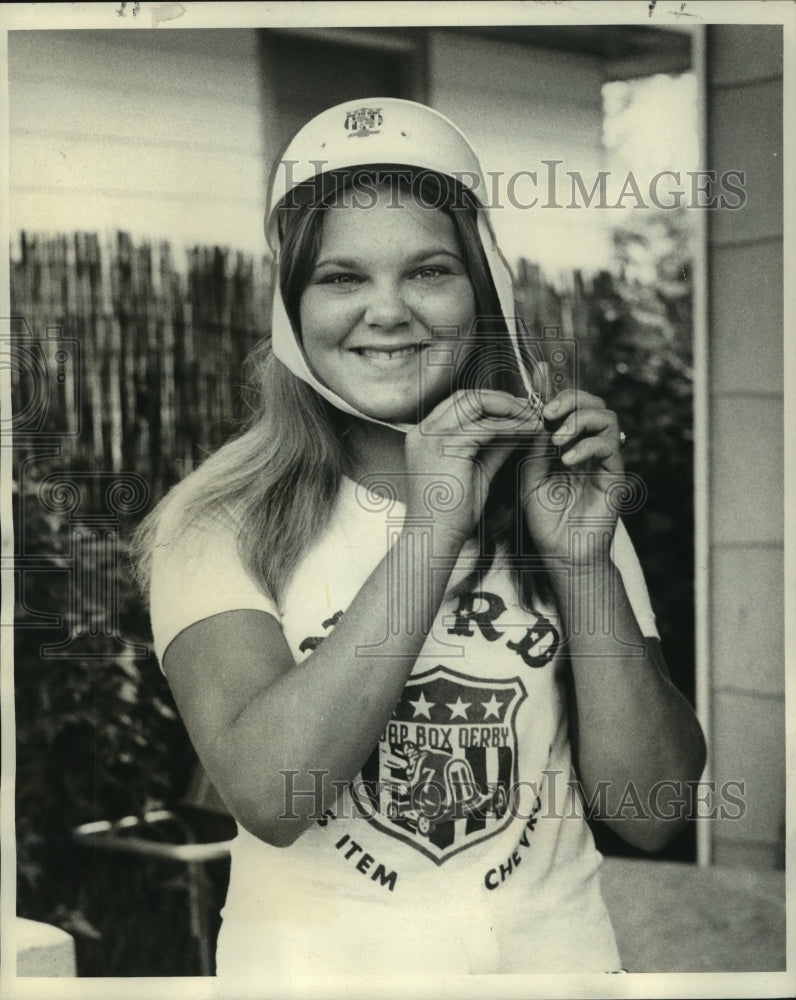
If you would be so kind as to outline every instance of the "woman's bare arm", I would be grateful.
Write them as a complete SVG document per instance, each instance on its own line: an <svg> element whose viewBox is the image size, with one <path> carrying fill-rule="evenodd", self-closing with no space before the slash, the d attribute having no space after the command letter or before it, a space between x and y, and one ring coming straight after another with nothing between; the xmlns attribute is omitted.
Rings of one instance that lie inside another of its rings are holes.
<svg viewBox="0 0 796 1000"><path fill-rule="evenodd" d="M266 612L249 610L227 612L193 624L174 639L164 655L164 668L182 717L202 763L233 814L251 833L279 847L290 843L332 803L343 786L358 774L392 713L427 635L419 629L408 630L411 615L402 616L394 632L387 629L390 578L387 558L380 563L325 641L303 661L296 665L277 621ZM414 585L403 588L404 595L415 595L414 622L435 614L448 583L444 573L429 575L412 553L420 538L413 527L403 531L390 555L403 583L411 573ZM295 795L286 803L287 788L299 791L320 790L317 797ZM457 552L452 541L447 554L452 557ZM369 655L360 647L375 647Z"/></svg>
<svg viewBox="0 0 796 1000"><path fill-rule="evenodd" d="M596 606L607 608L609 635L600 625L594 631L584 628L567 641L573 676L574 699L571 722L579 779L588 801L596 805L595 814L628 842L647 851L659 850L684 828L687 809L678 809L677 801L687 800L687 782L699 779L705 762L705 741L691 706L670 680L658 640L642 637L618 571L610 561L566 580L553 578L564 620L573 620L571 601L583 608L594 605L595 589L600 589ZM612 595L609 604L604 601L605 593Z"/></svg>

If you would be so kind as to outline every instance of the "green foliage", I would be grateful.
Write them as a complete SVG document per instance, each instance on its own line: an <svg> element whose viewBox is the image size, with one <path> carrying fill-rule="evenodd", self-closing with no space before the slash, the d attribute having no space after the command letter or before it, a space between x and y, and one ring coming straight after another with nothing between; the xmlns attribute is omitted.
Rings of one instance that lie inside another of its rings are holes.
<svg viewBox="0 0 796 1000"><path fill-rule="evenodd" d="M593 301L594 335L590 368L597 390L618 413L627 436L626 467L644 480L649 495L643 509L629 520L629 527L644 567L673 680L693 699L694 624L693 599L693 426L692 293L688 221L683 213L665 212L643 226L615 234L620 267L619 276L602 282Z"/></svg>
<svg viewBox="0 0 796 1000"><path fill-rule="evenodd" d="M101 894L117 892L123 901L121 929L130 918L129 880L113 884L108 863L71 844L70 832L80 823L140 813L174 799L175 789L183 787L195 758L177 714L167 684L151 652L146 658L126 656L120 638L146 646L149 625L141 601L130 582L125 561L125 525L116 534L117 555L101 538L83 537L81 557L97 566L97 574L74 574L74 526L65 515L49 513L41 504L36 489L42 470L29 462L25 466L23 495L16 496L17 551L25 552L20 565L34 557L37 567L18 574L15 670L17 754L16 795L19 913L56 924L75 935L82 974L92 974L85 967L86 946L92 948L92 965L107 975L128 974L96 943L104 938L107 946L121 927L109 928L99 916L112 903ZM95 635L84 635L61 657L49 656L47 648L74 636L89 611L97 627ZM111 635L107 616L112 606L106 596L114 594L118 603L118 637ZM140 932L130 928L130 944Z"/></svg>

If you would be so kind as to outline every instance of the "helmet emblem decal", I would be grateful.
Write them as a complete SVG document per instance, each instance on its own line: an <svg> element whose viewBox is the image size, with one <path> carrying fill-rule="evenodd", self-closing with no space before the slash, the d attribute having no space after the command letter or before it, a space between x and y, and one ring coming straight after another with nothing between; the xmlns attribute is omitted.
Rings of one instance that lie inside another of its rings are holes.
<svg viewBox="0 0 796 1000"><path fill-rule="evenodd" d="M363 107L346 113L345 128L349 133L349 137L366 137L372 134L378 134L379 128L383 123L383 118L380 108L373 108Z"/></svg>

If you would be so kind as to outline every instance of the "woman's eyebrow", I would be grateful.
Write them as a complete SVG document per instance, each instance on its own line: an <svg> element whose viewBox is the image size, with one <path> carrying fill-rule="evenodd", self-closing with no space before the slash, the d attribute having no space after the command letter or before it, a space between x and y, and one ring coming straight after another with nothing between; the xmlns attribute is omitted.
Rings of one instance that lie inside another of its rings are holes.
<svg viewBox="0 0 796 1000"><path fill-rule="evenodd" d="M314 264L314 269L318 269L327 266L335 266L345 268L355 269L362 266L362 262L352 258L333 257L319 260Z"/></svg>
<svg viewBox="0 0 796 1000"><path fill-rule="evenodd" d="M448 249L441 247L432 247L418 252L407 258L406 263L409 267L422 260L437 256L447 256L462 264L462 259L460 255ZM354 258L331 257L318 259L313 268L319 269L325 266L334 266L354 269L365 266L365 262Z"/></svg>
<svg viewBox="0 0 796 1000"><path fill-rule="evenodd" d="M408 263L412 264L430 257L441 256L447 256L461 263L462 259L459 254L446 248L440 247L424 249L408 258Z"/></svg>

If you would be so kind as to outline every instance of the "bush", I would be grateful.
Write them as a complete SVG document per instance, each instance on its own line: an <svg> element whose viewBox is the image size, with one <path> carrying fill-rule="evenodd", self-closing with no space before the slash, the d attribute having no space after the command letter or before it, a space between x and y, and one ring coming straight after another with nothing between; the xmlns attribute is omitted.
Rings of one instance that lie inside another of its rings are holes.
<svg viewBox="0 0 796 1000"><path fill-rule="evenodd" d="M76 936L80 975L185 974L195 950L190 940L184 901L173 896L185 874L164 871L161 865L104 857L73 844L70 833L78 824L140 813L173 801L176 789L184 787L196 760L174 706L168 685L148 647L148 622L140 600L131 583L125 559L125 523L110 533L106 531L80 531L77 556L78 528L64 515L48 512L39 500L38 487L43 469L26 463L23 489L16 497L17 551L25 554L19 560L15 662L17 753L16 800L18 851L18 910L23 916L56 924ZM150 956L144 969L139 958L154 945L157 950L176 935L184 944ZM113 596L118 601L118 635L107 635ZM122 640L139 644L139 655L126 655ZM88 573L75 572L77 557L93 569ZM78 634L88 621L94 622L96 634ZM154 900L170 879L165 899ZM69 647L52 648L73 639Z"/></svg>

